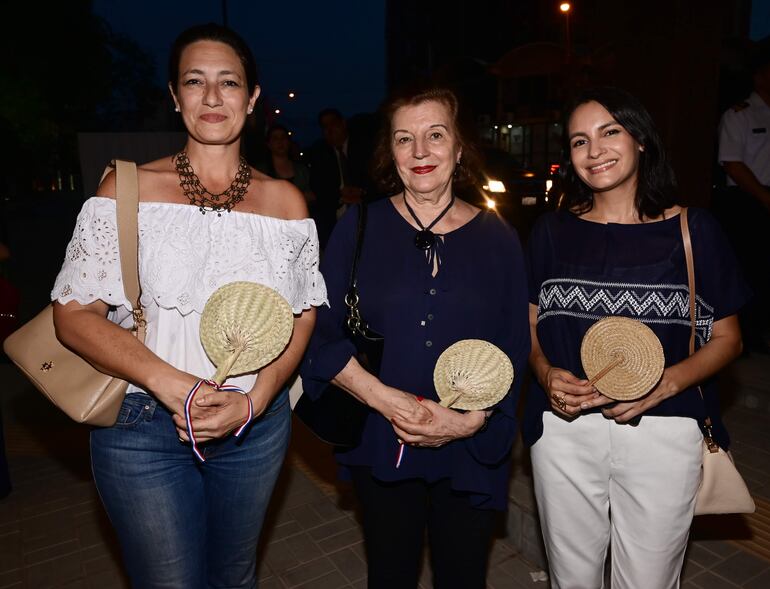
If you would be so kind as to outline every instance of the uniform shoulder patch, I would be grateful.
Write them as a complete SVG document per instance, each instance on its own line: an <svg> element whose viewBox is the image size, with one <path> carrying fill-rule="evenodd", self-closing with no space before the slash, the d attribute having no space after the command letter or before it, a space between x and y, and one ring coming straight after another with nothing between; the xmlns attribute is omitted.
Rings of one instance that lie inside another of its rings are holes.
<svg viewBox="0 0 770 589"><path fill-rule="evenodd" d="M732 106L732 110L735 112L739 112L749 107L750 103L747 101L743 101Z"/></svg>

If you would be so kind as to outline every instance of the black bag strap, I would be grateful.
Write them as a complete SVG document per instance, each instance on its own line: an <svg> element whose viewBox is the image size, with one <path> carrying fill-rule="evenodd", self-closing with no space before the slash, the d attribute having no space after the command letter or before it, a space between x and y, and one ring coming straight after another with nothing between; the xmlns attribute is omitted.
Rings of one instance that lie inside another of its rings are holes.
<svg viewBox="0 0 770 589"><path fill-rule="evenodd" d="M357 294L357 273L364 237L367 219L367 204L362 201L359 205L357 230L356 235L356 242L351 270L348 290L348 294Z"/></svg>
<svg viewBox="0 0 770 589"><path fill-rule="evenodd" d="M359 203L357 232L348 290L344 299L347 310L346 325L351 334L359 336L371 341L377 341L382 340L381 336L369 330L368 324L360 317L359 304L360 299L357 287L359 263L364 239L367 220L367 206L365 202Z"/></svg>

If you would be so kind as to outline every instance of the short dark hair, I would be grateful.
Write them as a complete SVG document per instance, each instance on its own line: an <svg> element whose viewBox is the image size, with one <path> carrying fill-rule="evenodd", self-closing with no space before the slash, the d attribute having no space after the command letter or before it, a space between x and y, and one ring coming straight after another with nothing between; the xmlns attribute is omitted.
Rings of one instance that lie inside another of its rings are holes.
<svg viewBox="0 0 770 589"><path fill-rule="evenodd" d="M337 108L329 107L323 109L318 113L317 120L320 126L321 122L322 124L322 119L327 116L333 116L343 121L345 120L341 112Z"/></svg>
<svg viewBox="0 0 770 589"><path fill-rule="evenodd" d="M246 41L231 29L215 23L208 23L190 27L178 35L171 48L168 65L168 77L172 87L176 88L179 78L179 67L182 53L187 46L198 41L213 41L223 43L232 48L238 57L244 69L249 93L253 92L258 83L257 65L251 51Z"/></svg>
<svg viewBox="0 0 770 589"><path fill-rule="evenodd" d="M381 106L382 122L373 155L371 170L372 176L378 187L385 194L392 195L402 191L404 186L394 164L392 152L392 123L395 112L404 106L413 106L432 101L440 103L448 108L458 142L462 150L462 163L457 165L454 182L459 186L472 184L477 180L476 175L480 169L481 158L473 140L473 128L465 115L461 110L459 100L453 91L443 87L417 86L400 90Z"/></svg>
<svg viewBox="0 0 770 589"><path fill-rule="evenodd" d="M672 169L667 160L663 144L651 116L639 100L634 96L624 90L613 87L599 87L586 90L575 99L567 111L564 123L564 136L562 172L565 190L559 207L581 214L587 212L593 208L593 191L579 178L572 165L570 154L569 120L579 106L591 102L597 102L609 112L617 123L621 125L644 149L640 154L635 201L635 207L640 219L647 218L657 218L667 209L676 204L674 193L676 188L676 180Z"/></svg>

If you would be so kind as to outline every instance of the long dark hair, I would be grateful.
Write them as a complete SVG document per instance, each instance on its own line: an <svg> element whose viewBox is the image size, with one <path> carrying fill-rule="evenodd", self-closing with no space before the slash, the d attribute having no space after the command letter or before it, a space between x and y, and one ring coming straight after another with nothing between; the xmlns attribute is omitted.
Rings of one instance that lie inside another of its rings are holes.
<svg viewBox="0 0 770 589"><path fill-rule="evenodd" d="M432 101L443 104L449 111L459 145L462 149L461 163L457 167L454 181L455 185L462 186L475 183L480 164L480 156L473 140L473 131L465 113L461 113L460 104L455 93L446 88L418 85L401 89L381 107L382 123L372 159L371 174L379 189L386 195L396 194L405 189L393 162L392 145L392 123L395 112L405 106L413 106Z"/></svg>
<svg viewBox="0 0 770 589"><path fill-rule="evenodd" d="M666 158L665 149L650 114L636 97L621 89L613 87L599 87L585 91L579 95L571 105L566 114L563 152L562 175L565 191L559 207L580 214L590 211L593 206L593 191L580 178L575 171L570 156L569 120L578 107L589 102L596 102L603 106L612 116L644 149L640 154L635 201L635 207L640 219L658 217L667 209L676 204L674 193L676 186L674 173Z"/></svg>
<svg viewBox="0 0 770 589"><path fill-rule="evenodd" d="M231 29L215 23L209 23L190 27L178 35L171 48L168 65L168 79L172 88L176 88L179 78L179 66L182 53L187 46L198 41L213 41L223 43L232 48L238 57L244 69L249 95L258 84L257 65L247 42Z"/></svg>

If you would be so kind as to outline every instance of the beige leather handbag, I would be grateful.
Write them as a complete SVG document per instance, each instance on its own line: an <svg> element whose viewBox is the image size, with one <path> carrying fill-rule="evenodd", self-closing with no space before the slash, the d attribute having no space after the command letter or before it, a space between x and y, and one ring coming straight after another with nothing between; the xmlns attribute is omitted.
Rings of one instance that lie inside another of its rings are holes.
<svg viewBox="0 0 770 589"><path fill-rule="evenodd" d="M695 515L739 513L754 513L755 504L744 481L737 469L730 453L721 449L712 436L712 423L708 414L704 422L705 429L703 445L702 481L696 496ZM681 208L680 219L688 276L689 304L691 327L689 346L690 356L695 352L695 338L696 296L693 253L687 217L687 208ZM703 399L702 390L698 386L698 391Z"/></svg>
<svg viewBox="0 0 770 589"><path fill-rule="evenodd" d="M48 305L43 311L8 337L4 343L4 350L8 356L46 397L75 421L98 426L109 426L115 423L128 383L99 371L85 360L61 344L55 334L53 318L53 305ZM117 160L115 164L116 172L116 203L121 269L126 297L132 302L134 326L131 330L140 341L144 342L145 322L139 298L140 292L138 273L138 181L135 163Z"/></svg>

